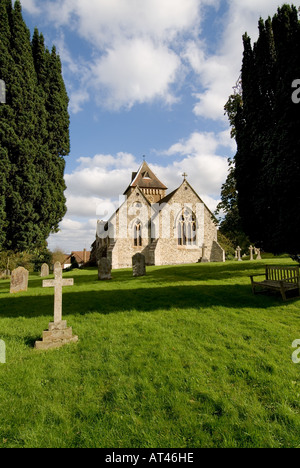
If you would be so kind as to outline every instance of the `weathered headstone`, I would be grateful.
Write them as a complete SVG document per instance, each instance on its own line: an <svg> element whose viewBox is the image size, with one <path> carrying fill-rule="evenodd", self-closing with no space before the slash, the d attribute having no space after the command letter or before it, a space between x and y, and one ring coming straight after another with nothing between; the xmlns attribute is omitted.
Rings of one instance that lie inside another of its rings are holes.
<svg viewBox="0 0 300 468"><path fill-rule="evenodd" d="M133 275L135 277L141 277L146 275L146 262L144 254L138 253L134 255L132 259Z"/></svg>
<svg viewBox="0 0 300 468"><path fill-rule="evenodd" d="M41 277L45 277L49 276L49 268L48 264L43 264L41 268Z"/></svg>
<svg viewBox="0 0 300 468"><path fill-rule="evenodd" d="M202 250L202 254L201 263L209 263L209 261L206 256L206 252L207 246L204 244L203 243Z"/></svg>
<svg viewBox="0 0 300 468"><path fill-rule="evenodd" d="M242 261L241 254L241 250L242 250L239 246L237 247L238 261Z"/></svg>
<svg viewBox="0 0 300 468"><path fill-rule="evenodd" d="M111 275L112 267L110 260L108 258L102 257L98 262L98 277L99 281L105 281L113 279Z"/></svg>
<svg viewBox="0 0 300 468"><path fill-rule="evenodd" d="M29 273L25 268L21 267L19 267L13 271L11 276L10 293L13 294L21 292L26 292L28 289L28 283Z"/></svg>
<svg viewBox="0 0 300 468"><path fill-rule="evenodd" d="M43 287L47 288L54 287L54 322L49 324L49 329L43 332L43 340L35 342L35 348L44 350L58 348L69 343L76 343L78 340L78 336L73 336L72 327L67 328L67 322L62 320L62 288L66 286L74 286L74 279L62 279L62 270L61 265L58 261L54 266L54 280L43 280Z"/></svg>
<svg viewBox="0 0 300 468"><path fill-rule="evenodd" d="M262 260L261 254L261 250L259 249L257 249L257 256L256 260Z"/></svg>
<svg viewBox="0 0 300 468"><path fill-rule="evenodd" d="M253 261L253 251L254 249L252 245L249 247L250 253L250 261Z"/></svg>

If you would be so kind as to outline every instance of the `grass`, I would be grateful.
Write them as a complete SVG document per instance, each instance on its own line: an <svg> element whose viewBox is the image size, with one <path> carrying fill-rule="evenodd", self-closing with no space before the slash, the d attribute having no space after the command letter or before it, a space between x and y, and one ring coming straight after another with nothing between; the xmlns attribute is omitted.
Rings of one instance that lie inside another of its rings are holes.
<svg viewBox="0 0 300 468"><path fill-rule="evenodd" d="M0 447L32 447L173 448L222 447L300 447L300 367L292 362L292 341L300 339L298 299L283 304L280 296L252 295L249 274L263 272L264 262L229 262L225 264L196 265L148 268L146 277L134 279L130 270L114 271L112 282L98 282L96 270L74 271L63 276L75 278L75 287L64 289L63 302L64 318L79 337L79 343L48 352L37 351L32 347L53 318L53 291L41 287L42 281L37 275L30 276L29 292L14 296L9 295L9 281L0 281L0 339L6 342L7 363L0 366ZM289 259L268 259L267 263L291 264Z"/></svg>

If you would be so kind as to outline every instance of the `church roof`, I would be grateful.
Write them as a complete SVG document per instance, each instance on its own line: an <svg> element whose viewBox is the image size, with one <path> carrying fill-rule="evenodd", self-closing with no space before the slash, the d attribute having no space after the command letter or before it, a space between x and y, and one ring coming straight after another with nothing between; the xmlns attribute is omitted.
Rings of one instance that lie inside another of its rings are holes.
<svg viewBox="0 0 300 468"><path fill-rule="evenodd" d="M178 191L180 187L176 189L165 197L159 202L161 204L168 203L173 197L177 192Z"/></svg>
<svg viewBox="0 0 300 468"><path fill-rule="evenodd" d="M132 179L131 183L125 192L126 195L128 189L133 187L146 188L158 189L167 190L167 188L157 177L153 172L145 161L144 161L137 173L132 173Z"/></svg>

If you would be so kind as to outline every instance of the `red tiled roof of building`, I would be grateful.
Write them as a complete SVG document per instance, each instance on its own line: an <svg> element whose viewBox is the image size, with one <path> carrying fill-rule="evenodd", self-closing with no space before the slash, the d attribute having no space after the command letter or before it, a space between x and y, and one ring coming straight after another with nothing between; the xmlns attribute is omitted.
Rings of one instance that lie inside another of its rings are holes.
<svg viewBox="0 0 300 468"><path fill-rule="evenodd" d="M85 250L83 251L74 251L71 253L71 257L72 256L76 259L77 263L86 263L90 260L91 254L92 253Z"/></svg>
<svg viewBox="0 0 300 468"><path fill-rule="evenodd" d="M83 251L73 251L70 255L66 255L63 262L62 263L63 265L70 264L71 264L71 258L73 257L79 265L88 263L90 260L91 256L91 252L85 250Z"/></svg>

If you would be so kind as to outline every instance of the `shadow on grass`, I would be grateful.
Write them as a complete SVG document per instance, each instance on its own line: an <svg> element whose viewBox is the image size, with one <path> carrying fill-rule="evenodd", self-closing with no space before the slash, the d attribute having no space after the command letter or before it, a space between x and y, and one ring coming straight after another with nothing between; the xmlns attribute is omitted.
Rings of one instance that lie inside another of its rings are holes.
<svg viewBox="0 0 300 468"><path fill-rule="evenodd" d="M280 295L272 296L264 295L252 296L251 285L217 285L181 286L153 288L149 287L137 289L88 291L64 292L63 297L63 315L65 319L69 315L87 315L91 313L98 313L104 315L130 311L147 312L153 312L158 310L183 309L195 309L200 311L206 308L215 307L238 309L248 308L253 309L266 309L275 305L286 306L281 301ZM26 317L30 318L46 316L53 317L53 295L37 296L28 296L24 295L18 297L14 296L1 299L0 317Z"/></svg>
<svg viewBox="0 0 300 468"><path fill-rule="evenodd" d="M215 280L219 281L226 280L232 280L235 278L248 277L253 274L263 273L268 260L262 261L251 261L218 263L200 264L180 265L161 267L147 267L147 276L140 280L140 285L163 284L175 282L184 283L196 281L200 284L209 280ZM87 284L98 284L96 268L89 268L84 270L75 270L64 274L64 277L69 278L74 277L76 286L83 286ZM114 270L112 273L114 281L134 285L134 289L137 290L137 279L133 278L132 273L132 269L124 269L122 270ZM43 279L49 278L42 278L37 274L30 276L30 289L41 288ZM0 281L0 296L8 293L9 289L9 281ZM48 277L53 278L53 275Z"/></svg>
<svg viewBox="0 0 300 468"><path fill-rule="evenodd" d="M74 277L76 289L66 289L63 294L63 315L85 315L95 312L101 314L110 314L129 311L149 312L159 310L182 309L194 309L199 310L211 307L218 307L238 309L264 309L275 306L283 306L280 295L272 296L262 295L252 296L249 275L263 272L267 262L229 262L224 264L209 264L187 265L148 268L146 277L140 278L133 278L131 269L113 271L113 281L105 283L97 281L97 269L77 270L64 274L66 278ZM53 290L42 290L42 283L43 279L36 275L31 275L28 292L15 296L9 295L9 281L0 282L0 317L53 317Z"/></svg>

